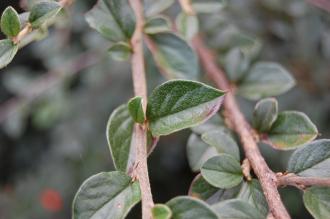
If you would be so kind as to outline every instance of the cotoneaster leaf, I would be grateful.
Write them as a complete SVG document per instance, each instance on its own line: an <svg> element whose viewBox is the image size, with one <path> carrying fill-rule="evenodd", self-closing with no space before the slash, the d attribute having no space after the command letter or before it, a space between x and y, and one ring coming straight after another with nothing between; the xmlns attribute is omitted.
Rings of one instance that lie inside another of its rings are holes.
<svg viewBox="0 0 330 219"><path fill-rule="evenodd" d="M170 31L171 29L171 24L168 18L164 16L154 16L156 17L152 17L147 20L144 26L144 32L148 34L157 34L155 33Z"/></svg>
<svg viewBox="0 0 330 219"><path fill-rule="evenodd" d="M199 68L197 56L191 47L187 43L187 42L178 36L170 32L157 32L159 33L149 35L149 38L153 43L155 47L154 57L153 57L155 61L160 68L167 73L168 76L172 79L184 79L195 80L198 78Z"/></svg>
<svg viewBox="0 0 330 219"><path fill-rule="evenodd" d="M54 1L50 1L52 2L42 2L38 3L32 7L29 17L29 21L31 24L33 28L38 28L49 20L53 18L59 13L62 8L60 4Z"/></svg>
<svg viewBox="0 0 330 219"><path fill-rule="evenodd" d="M2 14L1 19L1 31L8 37L13 37L17 35L20 31L21 25L18 13L16 11L13 7L10 6L6 8Z"/></svg>
<svg viewBox="0 0 330 219"><path fill-rule="evenodd" d="M211 185L203 178L201 174L198 174L194 179L191 184L189 190L188 195L206 201L207 199L211 197L220 189Z"/></svg>
<svg viewBox="0 0 330 219"><path fill-rule="evenodd" d="M117 61L124 61L128 60L130 56L132 53L132 49L128 43L124 42L120 42L116 43L109 48L108 53L112 59L116 60Z"/></svg>
<svg viewBox="0 0 330 219"><path fill-rule="evenodd" d="M246 202L238 199L230 199L232 200L228 200L221 202L220 202L212 206L212 209L217 212L218 215L220 219L265 219L265 216L258 212L253 206Z"/></svg>
<svg viewBox="0 0 330 219"><path fill-rule="evenodd" d="M152 213L153 219L171 219L172 215L171 209L166 205L162 204L157 204L151 209Z"/></svg>
<svg viewBox="0 0 330 219"><path fill-rule="evenodd" d="M225 7L226 3L226 1L224 0L206 0L208 1L202 0L192 0L192 5L195 11L199 13L212 13L220 11L221 9Z"/></svg>
<svg viewBox="0 0 330 219"><path fill-rule="evenodd" d="M213 186L224 189L231 188L239 184L243 179L241 167L239 161L238 161L230 155L226 154L221 154L211 158L203 165L201 169L201 173L204 179Z"/></svg>
<svg viewBox="0 0 330 219"><path fill-rule="evenodd" d="M11 40L7 39L3 40L0 40L0 69L1 69L5 67L12 61L18 50L18 45L15 45Z"/></svg>
<svg viewBox="0 0 330 219"><path fill-rule="evenodd" d="M171 6L174 2L174 0L144 0L144 2L145 8L144 6L145 11L145 15L148 17L157 15L161 12L165 10Z"/></svg>
<svg viewBox="0 0 330 219"><path fill-rule="evenodd" d="M300 176L313 177L330 177L330 171L329 167L330 163L330 139L323 139L321 140L317 140L313 142L306 144L299 148L292 154L288 163L288 172L294 173Z"/></svg>
<svg viewBox="0 0 330 219"><path fill-rule="evenodd" d="M238 87L238 94L249 99L253 100L257 100L265 97L276 96L284 93L291 89L295 85L295 81L288 71L280 65L276 63L266 62L259 62L254 65L240 83Z"/></svg>
<svg viewBox="0 0 330 219"><path fill-rule="evenodd" d="M211 87L202 83L185 80L171 80L157 87L150 95L147 110L147 118L149 121L149 126L152 134L155 136L167 135L180 130L198 125L205 121L217 112L223 100L224 92Z"/></svg>
<svg viewBox="0 0 330 219"><path fill-rule="evenodd" d="M165 204L171 209L172 213L172 219L186 219L197 218L218 219L218 218L215 212L205 203L197 199L186 196L180 196L172 199L168 202Z"/></svg>
<svg viewBox="0 0 330 219"><path fill-rule="evenodd" d="M226 73L230 81L232 81L236 82L240 81L247 72L248 69L250 65L250 61L242 51L240 48L232 48L226 55L224 61L224 67L226 71Z"/></svg>
<svg viewBox="0 0 330 219"><path fill-rule="evenodd" d="M199 23L198 19L196 15L189 15L183 12L181 12L177 17L175 21L176 22L176 26L181 35L187 40L189 41L198 33L199 27Z"/></svg>
<svg viewBox="0 0 330 219"><path fill-rule="evenodd" d="M117 171L113 172L102 172L91 177L84 182L79 189L74 199L73 204L72 219L89 219L93 218L112 219L124 219L132 207L140 201L141 197L139 183L137 182L132 182L132 179L124 173Z"/></svg>
<svg viewBox="0 0 330 219"><path fill-rule="evenodd" d="M278 114L278 116L276 120L273 124L268 132L268 135L266 139L266 143L269 142L274 148L282 150L289 150L294 149L303 144L311 141L317 137L318 131L316 127L312 122L305 114L301 112L291 111L285 111Z"/></svg>
<svg viewBox="0 0 330 219"><path fill-rule="evenodd" d="M261 132L268 132L271 127L276 120L278 115L278 104L275 98L267 98L260 100L256 105L253 114L253 126L258 130Z"/></svg>
<svg viewBox="0 0 330 219"><path fill-rule="evenodd" d="M128 109L131 116L135 122L140 123L142 124L145 120L145 117L142 104L142 97L137 96L137 97L132 98L128 103Z"/></svg>
<svg viewBox="0 0 330 219"><path fill-rule="evenodd" d="M303 198L304 204L308 210L313 216L316 219L328 219L330 214L330 188L328 187L311 187L307 189L304 192Z"/></svg>
<svg viewBox="0 0 330 219"><path fill-rule="evenodd" d="M134 13L128 1L129 0L98 0L97 4L87 13L85 17L89 25L100 33L104 37L113 42L118 42L122 41L127 42L132 36L134 32L135 28L135 18Z"/></svg>

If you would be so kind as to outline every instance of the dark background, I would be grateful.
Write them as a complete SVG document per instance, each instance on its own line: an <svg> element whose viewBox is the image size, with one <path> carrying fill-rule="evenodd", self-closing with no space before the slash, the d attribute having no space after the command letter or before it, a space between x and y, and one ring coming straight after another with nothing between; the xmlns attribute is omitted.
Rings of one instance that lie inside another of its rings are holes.
<svg viewBox="0 0 330 219"><path fill-rule="evenodd" d="M96 1L76 1L66 18L50 29L49 36L40 42L36 42L19 51L13 62L5 69L0 70L0 109L14 97L18 105L6 120L0 124L0 219L18 219L22 218L33 219L59 219L70 218L72 198L84 179L99 172L112 170L113 168L105 136L105 128L108 117L114 108L129 99L132 95L129 63L120 63L112 61L106 55L107 42L94 31L89 28L84 19L83 15ZM232 0L226 10L221 13L202 17L203 27L211 47L221 55L225 50L219 43L220 22L226 22L236 26L243 32L260 39L264 43L260 59L279 62L292 72L297 81L297 86L287 94L279 97L280 110L299 110L305 112L318 127L322 138L330 137L330 37L329 14L322 10L306 4L302 1L276 1L283 5L278 6L272 1ZM190 131L186 130L161 139L159 144L149 160L151 182L155 202L162 203L177 195L185 195L195 174L191 172L187 162L185 147ZM310 218L301 201L301 192L292 188L281 189L283 199L293 217L301 219ZM69 76L59 75L51 80L57 82L38 97L31 100L22 98L35 80L48 75L50 70L56 70ZM100 62L96 65L77 72L74 76L70 76L72 68L58 69L84 52L96 51L95 55L100 56ZM262 152L273 169L277 171L284 171L290 152L275 152L267 146L261 145ZM240 98L241 108L250 119L254 103ZM147 75L151 88L164 79L155 73ZM7 1L1 0L0 12L10 4L22 13L18 1ZM139 206L134 209L128 218L139 218ZM174 14L179 10L175 4L167 13Z"/></svg>

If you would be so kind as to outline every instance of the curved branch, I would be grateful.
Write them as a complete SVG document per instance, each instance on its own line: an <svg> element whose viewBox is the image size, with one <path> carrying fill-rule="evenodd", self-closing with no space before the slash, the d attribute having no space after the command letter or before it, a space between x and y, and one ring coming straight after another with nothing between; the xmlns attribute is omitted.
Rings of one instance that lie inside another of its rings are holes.
<svg viewBox="0 0 330 219"><path fill-rule="evenodd" d="M286 175L278 176L277 181L278 186L287 186L287 185L296 187L300 189L303 189L310 186L323 186L330 187L330 178L310 177L304 177L298 176L294 174L288 174Z"/></svg>
<svg viewBox="0 0 330 219"><path fill-rule="evenodd" d="M143 100L143 109L146 113L147 97L147 86L146 81L144 60L143 47L143 36L144 20L143 5L142 0L130 0L130 3L135 13L136 17L136 28L133 36L131 40L131 43L133 51L131 63L132 65L132 74L133 80L134 92L136 96L141 96ZM140 125L136 123L134 130L133 143L136 148L136 163L137 167L132 174L133 178L137 178L140 184L141 193L142 197L142 219L152 219L151 209L154 205L150 186L147 162L147 128L146 124Z"/></svg>

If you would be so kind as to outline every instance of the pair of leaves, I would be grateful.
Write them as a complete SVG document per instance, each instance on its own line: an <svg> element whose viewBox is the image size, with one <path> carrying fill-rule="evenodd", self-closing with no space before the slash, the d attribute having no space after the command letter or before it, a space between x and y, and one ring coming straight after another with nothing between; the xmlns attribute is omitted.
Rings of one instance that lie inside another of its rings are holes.
<svg viewBox="0 0 330 219"><path fill-rule="evenodd" d="M278 64L269 62L258 62L251 68L247 74L243 77L238 86L238 94L248 99L257 100L265 97L276 96L284 93L291 89L295 85L295 81L288 71Z"/></svg>
<svg viewBox="0 0 330 219"><path fill-rule="evenodd" d="M150 95L147 110L147 117L151 134L149 134L149 142L152 141L151 135L157 137L170 134L174 132L200 124L206 120L217 112L223 99L223 92L201 83L197 82L181 80L173 80L165 83L156 88ZM137 97L130 102L129 109L126 104L119 107L111 114L107 127L107 138L115 165L118 170L127 171L132 165L134 151L132 139L134 122L144 122L145 118L142 109L141 98Z"/></svg>
<svg viewBox="0 0 330 219"><path fill-rule="evenodd" d="M218 217L215 211L212 210L211 207L202 201L198 200L198 199L185 196L181 196L174 198L167 202L166 205L162 204L156 204L152 210L153 216L154 219L185 219L198 218L217 219Z"/></svg>
<svg viewBox="0 0 330 219"><path fill-rule="evenodd" d="M115 219L124 219L132 207L140 201L141 197L140 187L138 182L132 182L132 179L124 173L117 171L112 172L102 172L91 177L84 182L79 189L74 199L72 217L74 219L88 219L92 218Z"/></svg>
<svg viewBox="0 0 330 219"><path fill-rule="evenodd" d="M313 140L317 136L318 132L317 128L305 114L300 112L292 111L285 111L278 114L278 104L275 98L266 98L258 102L255 107L253 117L253 125L259 132L267 134L262 134L263 139L266 143L270 143L274 148L283 150L287 150L294 149L303 144Z"/></svg>

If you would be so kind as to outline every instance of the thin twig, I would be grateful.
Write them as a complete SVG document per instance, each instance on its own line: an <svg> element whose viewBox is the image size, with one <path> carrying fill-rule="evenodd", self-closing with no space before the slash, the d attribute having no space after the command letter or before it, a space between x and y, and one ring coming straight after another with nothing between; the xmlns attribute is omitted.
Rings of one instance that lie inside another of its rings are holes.
<svg viewBox="0 0 330 219"><path fill-rule="evenodd" d="M289 219L290 217L283 203L282 203L280 195L277 189L277 178L274 172L270 170L260 152L256 142L253 136L252 129L241 112L232 92L228 92L226 95L224 105L228 118L232 122L234 129L240 137L245 153L246 157L249 161L254 172L257 176L259 180L268 203L269 209L275 219ZM218 67L210 50L205 46L201 36L196 36L193 40L193 44L201 60L203 66L208 77L215 83L218 88L225 90L230 90L230 85L223 71Z"/></svg>
<svg viewBox="0 0 330 219"><path fill-rule="evenodd" d="M330 187L330 178L310 177L304 177L298 176L294 174L285 174L287 175L278 176L278 180L277 182L278 186L285 186L289 185L290 186L294 186L300 189L303 189L310 186L321 186Z"/></svg>
<svg viewBox="0 0 330 219"><path fill-rule="evenodd" d="M143 101L143 109L146 113L147 97L147 88L144 63L143 44L144 15L143 8L143 4L142 0L130 0L130 3L135 13L136 17L136 28L132 38L131 43L133 51L131 63L132 65L132 74L134 90L135 95L142 97ZM149 179L147 160L147 128L146 124L140 125L136 123L134 131L133 145L135 145L136 151L136 162L138 165L134 172L132 173L133 177L138 179L140 186L142 198L142 219L152 219L151 209L154 205L151 190Z"/></svg>

